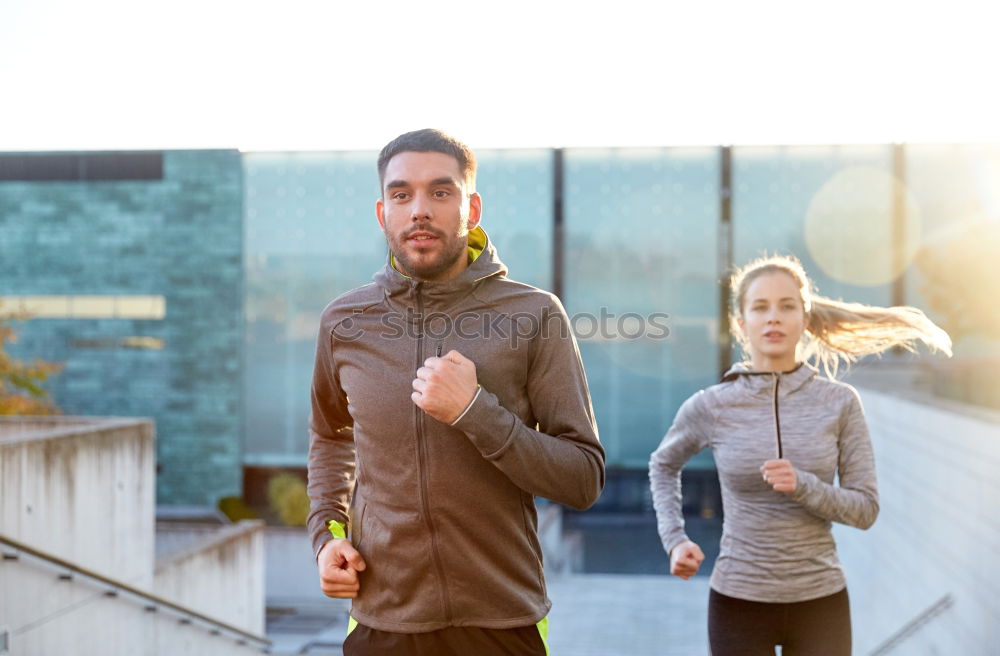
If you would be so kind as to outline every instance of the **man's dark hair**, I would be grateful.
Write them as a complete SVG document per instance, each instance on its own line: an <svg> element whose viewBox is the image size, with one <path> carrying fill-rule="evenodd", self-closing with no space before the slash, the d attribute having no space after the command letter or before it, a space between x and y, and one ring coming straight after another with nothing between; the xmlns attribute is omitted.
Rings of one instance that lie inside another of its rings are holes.
<svg viewBox="0 0 1000 656"><path fill-rule="evenodd" d="M395 155L405 152L437 152L452 156L457 160L460 172L470 189L474 190L475 177L477 166L475 157L470 148L460 141L436 129L425 128L420 130L413 131L402 134L387 144L380 152L377 163L380 185L380 189L384 187L384 176L388 163Z"/></svg>

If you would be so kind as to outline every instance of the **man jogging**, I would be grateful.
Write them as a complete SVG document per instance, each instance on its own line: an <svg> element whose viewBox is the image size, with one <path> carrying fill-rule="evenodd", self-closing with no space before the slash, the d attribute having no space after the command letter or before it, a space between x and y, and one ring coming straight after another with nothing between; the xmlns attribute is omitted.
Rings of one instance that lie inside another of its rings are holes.
<svg viewBox="0 0 1000 656"><path fill-rule="evenodd" d="M545 654L546 617L551 606L546 592L534 499L536 495L583 510L595 502L604 485L604 452L598 440L586 379L566 313L554 295L512 280L481 226L482 202L475 190L476 159L467 146L434 129L403 134L383 148L377 161L382 193L375 211L389 248L388 262L371 283L340 296L322 312L313 382L309 462L310 530L324 594L353 600L345 654Z"/></svg>

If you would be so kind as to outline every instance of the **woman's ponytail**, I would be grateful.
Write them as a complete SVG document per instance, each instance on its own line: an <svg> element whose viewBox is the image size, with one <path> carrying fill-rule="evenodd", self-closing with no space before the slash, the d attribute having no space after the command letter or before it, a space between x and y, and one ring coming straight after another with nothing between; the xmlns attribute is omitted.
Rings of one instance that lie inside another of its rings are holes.
<svg viewBox="0 0 1000 656"><path fill-rule="evenodd" d="M842 364L848 366L865 355L878 354L896 346L915 352L916 342L922 342L932 349L951 355L951 340L947 333L936 325L919 309L907 306L883 307L840 301L818 295L799 261L792 256L770 256L754 260L738 271L731 279L732 300L731 319L732 330L746 350L748 345L739 328L737 320L742 314L745 296L752 281L763 274L779 272L789 275L799 288L803 307L806 313L806 324L799 355L802 360L810 361L822 368L828 376L834 377Z"/></svg>
<svg viewBox="0 0 1000 656"><path fill-rule="evenodd" d="M841 363L848 366L864 355L878 354L894 347L899 347L915 353L917 342L922 342L933 350L951 355L951 340L947 333L936 325L918 308L906 306L882 307L840 301L812 294L802 353L803 360L812 360L831 377L836 375Z"/></svg>

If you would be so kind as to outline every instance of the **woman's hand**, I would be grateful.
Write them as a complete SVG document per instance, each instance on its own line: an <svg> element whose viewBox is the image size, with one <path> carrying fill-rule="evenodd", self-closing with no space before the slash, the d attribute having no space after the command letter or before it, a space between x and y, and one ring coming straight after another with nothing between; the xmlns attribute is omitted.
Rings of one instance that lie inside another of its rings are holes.
<svg viewBox="0 0 1000 656"><path fill-rule="evenodd" d="M688 540L679 544L673 548L670 554L670 573L675 576L687 580L697 572L705 557L699 546L693 542Z"/></svg>
<svg viewBox="0 0 1000 656"><path fill-rule="evenodd" d="M797 477L791 462L785 459L767 460L760 469L764 482L769 485L776 491L788 494L794 492L797 487Z"/></svg>

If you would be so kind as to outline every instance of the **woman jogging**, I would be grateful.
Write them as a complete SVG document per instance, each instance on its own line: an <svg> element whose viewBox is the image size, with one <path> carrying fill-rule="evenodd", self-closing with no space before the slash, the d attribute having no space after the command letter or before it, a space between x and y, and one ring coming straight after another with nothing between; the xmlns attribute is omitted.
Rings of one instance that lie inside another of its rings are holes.
<svg viewBox="0 0 1000 656"><path fill-rule="evenodd" d="M650 459L650 479L661 541L670 558L670 573L686 580L696 573L704 557L700 547L685 536L679 480L683 464L705 447L712 448L722 488L724 523L719 555L712 572L708 617L709 639L713 656L774 654L776 645L783 645L782 656L845 656L851 653L851 622L846 585L831 533L831 521L866 529L875 521L879 508L872 447L858 394L851 386L834 380L839 365L897 346L912 350L917 340L950 355L951 339L918 309L907 307L884 308L832 300L816 294L800 263L792 257L768 257L752 262L733 276L732 334L737 335L750 360L732 367L720 383L699 392L684 402L665 438ZM829 378L822 377L810 361L823 368Z"/></svg>

